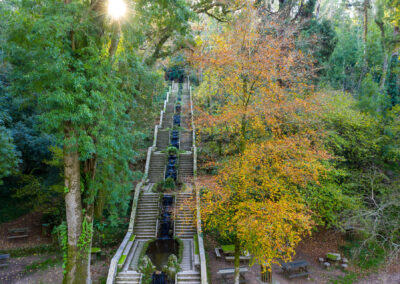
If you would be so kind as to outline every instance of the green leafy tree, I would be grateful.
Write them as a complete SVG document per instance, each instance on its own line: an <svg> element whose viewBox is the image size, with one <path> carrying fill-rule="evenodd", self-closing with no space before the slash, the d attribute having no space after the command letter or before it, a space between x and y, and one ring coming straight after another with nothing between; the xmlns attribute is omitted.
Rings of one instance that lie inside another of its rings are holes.
<svg viewBox="0 0 400 284"><path fill-rule="evenodd" d="M63 146L64 185L67 229L66 261L64 283L90 282L90 251L93 232L94 209L97 202L101 210L101 203L108 202L112 207L122 203L122 209L127 210L132 177L129 165L136 155L132 150L132 145L143 138L142 132L136 132L134 121L138 105L152 104L153 93L160 90L154 79L152 88L148 89L151 80L161 75L156 73L146 75L142 73L151 73L137 57L134 50L123 42L119 45L120 32L130 32L126 26L120 30L103 15L104 1L94 3L71 1L65 3L44 0L35 2L25 1L13 3L12 8L4 8L8 24L6 39L6 59L12 66L9 91L14 95L37 107L41 128L48 133L52 133L59 144ZM137 93L146 88L146 93L152 95L146 99ZM137 79L131 84L125 81L130 77ZM109 198L101 198L109 194Z"/></svg>

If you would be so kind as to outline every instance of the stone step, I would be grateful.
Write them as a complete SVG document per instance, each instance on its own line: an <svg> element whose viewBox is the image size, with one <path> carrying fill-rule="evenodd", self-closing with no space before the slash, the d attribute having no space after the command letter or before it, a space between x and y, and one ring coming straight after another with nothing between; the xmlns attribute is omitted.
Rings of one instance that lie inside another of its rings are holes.
<svg viewBox="0 0 400 284"><path fill-rule="evenodd" d="M117 282L119 280L137 280L135 279L139 280L140 278L140 274L138 274L132 275L134 274L128 275L122 275L118 274L118 276L116 278Z"/></svg>
<svg viewBox="0 0 400 284"><path fill-rule="evenodd" d="M142 275L138 273L133 271L123 271L118 273L116 279L115 278L115 283L122 284L139 284L141 276Z"/></svg>
<svg viewBox="0 0 400 284"><path fill-rule="evenodd" d="M151 216L153 217L148 217L144 218L138 217L138 218L135 223L135 224L138 223L146 223L154 221L154 223L157 219L157 216Z"/></svg>
<svg viewBox="0 0 400 284"><path fill-rule="evenodd" d="M188 281L201 280L200 274L190 274L188 275L178 275L178 280L183 281Z"/></svg>
<svg viewBox="0 0 400 284"><path fill-rule="evenodd" d="M151 233L156 231L155 223L153 226L145 227L134 227L133 231L136 233L145 234L153 234Z"/></svg>
<svg viewBox="0 0 400 284"><path fill-rule="evenodd" d="M194 225L190 225L176 224L175 222L175 229L178 230L194 230L195 228L195 226Z"/></svg>

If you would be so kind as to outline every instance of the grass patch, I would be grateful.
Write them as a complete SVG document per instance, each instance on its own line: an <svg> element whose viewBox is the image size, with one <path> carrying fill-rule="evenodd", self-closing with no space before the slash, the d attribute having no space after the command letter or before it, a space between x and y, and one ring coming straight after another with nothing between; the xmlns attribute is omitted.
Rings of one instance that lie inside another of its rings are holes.
<svg viewBox="0 0 400 284"><path fill-rule="evenodd" d="M122 265L124 262L127 256L128 255L122 255L119 260L118 265Z"/></svg>
<svg viewBox="0 0 400 284"><path fill-rule="evenodd" d="M37 245L39 246L20 248L15 248L7 250L0 250L0 254L10 254L11 257L17 257L28 256L36 254L42 254L46 253L59 252L60 250L56 246L52 245Z"/></svg>
<svg viewBox="0 0 400 284"><path fill-rule="evenodd" d="M345 245L341 247L341 248L346 256L353 259L356 265L364 270L375 269L379 267L380 265L384 263L386 255L384 249L375 242L370 242L363 246L361 240L349 240Z"/></svg>
<svg viewBox="0 0 400 284"><path fill-rule="evenodd" d="M97 253L101 252L101 249L97 247L92 247L91 249L91 253Z"/></svg>
<svg viewBox="0 0 400 284"><path fill-rule="evenodd" d="M198 235L196 234L193 236L194 240L194 253L198 255L199 255L199 250Z"/></svg>
<svg viewBox="0 0 400 284"><path fill-rule="evenodd" d="M63 260L60 258L55 258L57 259L51 258L49 258L43 261L43 260L36 261L31 264L26 266L24 270L25 273L28 273L33 272L39 270L45 270L51 267L57 266L62 264Z"/></svg>
<svg viewBox="0 0 400 284"><path fill-rule="evenodd" d="M234 253L235 251L235 246L231 244L229 245L221 245L221 247L224 253Z"/></svg>
<svg viewBox="0 0 400 284"><path fill-rule="evenodd" d="M345 276L338 276L334 279L331 280L331 283L336 284L350 284L354 283L358 280L358 276L356 273L352 272L348 272Z"/></svg>
<svg viewBox="0 0 400 284"><path fill-rule="evenodd" d="M134 241L136 236L132 234L129 240L131 242L133 242Z"/></svg>
<svg viewBox="0 0 400 284"><path fill-rule="evenodd" d="M175 237L174 240L176 240L178 243L179 250L178 251L178 264L181 264L183 257L183 250L184 246L183 241L179 238Z"/></svg>

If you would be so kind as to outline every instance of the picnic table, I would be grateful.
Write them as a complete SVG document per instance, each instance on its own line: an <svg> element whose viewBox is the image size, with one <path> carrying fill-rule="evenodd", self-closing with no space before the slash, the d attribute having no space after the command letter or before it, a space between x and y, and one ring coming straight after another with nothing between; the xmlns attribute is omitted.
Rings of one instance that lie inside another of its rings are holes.
<svg viewBox="0 0 400 284"><path fill-rule="evenodd" d="M235 270L235 268L223 268L225 269L221 269L216 273L219 275L220 275L225 283L228 283L228 277L230 276L234 276ZM241 280L240 283L246 283L247 281L245 278L244 274L249 271L247 267L239 267L239 272Z"/></svg>
<svg viewBox="0 0 400 284"><path fill-rule="evenodd" d="M307 276L311 273L309 272L308 271L308 266L310 265L308 261L306 260L298 260L296 261L285 263L282 264L282 270L286 273L287 273L289 278L294 278L303 276Z"/></svg>

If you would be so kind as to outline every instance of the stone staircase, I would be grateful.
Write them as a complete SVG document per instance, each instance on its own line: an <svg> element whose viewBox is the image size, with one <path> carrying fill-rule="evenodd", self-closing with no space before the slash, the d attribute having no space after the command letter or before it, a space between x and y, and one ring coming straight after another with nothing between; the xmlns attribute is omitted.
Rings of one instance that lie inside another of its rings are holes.
<svg viewBox="0 0 400 284"><path fill-rule="evenodd" d="M196 233L196 229L193 223L193 210L185 201L189 200L193 197L192 193L180 193L176 195L175 202L176 209L175 224L175 236L184 239L192 239L194 234Z"/></svg>
<svg viewBox="0 0 400 284"><path fill-rule="evenodd" d="M186 271L182 272L179 272L177 275L177 279L176 284L200 284L201 282L201 276L199 272L195 271Z"/></svg>
<svg viewBox="0 0 400 284"><path fill-rule="evenodd" d="M125 269L124 270L138 271L138 269L139 257L147 240L143 240L145 239L141 240L137 240L135 241L136 245L135 251L133 251L133 254L129 261L128 266L123 268Z"/></svg>
<svg viewBox="0 0 400 284"><path fill-rule="evenodd" d="M181 136L180 145L180 149L183 150L187 151L191 151L191 150L193 143L193 135L191 131L181 131L180 136Z"/></svg>
<svg viewBox="0 0 400 284"><path fill-rule="evenodd" d="M181 266L181 271L189 271L193 270L192 263L192 249L193 243L192 239L185 239L182 241L184 246L183 250Z"/></svg>
<svg viewBox="0 0 400 284"><path fill-rule="evenodd" d="M167 103L166 108L166 112L164 113L169 114L171 114L175 112L175 108L174 110L175 106L174 103ZM174 98L170 98L170 100L172 99Z"/></svg>
<svg viewBox="0 0 400 284"><path fill-rule="evenodd" d="M169 131L167 130L158 130L156 145L156 146L159 151L165 150L164 149L169 146L170 142L168 141L170 140L169 135Z"/></svg>
<svg viewBox="0 0 400 284"><path fill-rule="evenodd" d="M157 229L157 221L159 214L159 194L155 193L142 193L138 201L138 204L136 216L133 232L136 236L136 240L145 239L150 239L156 237Z"/></svg>
<svg viewBox="0 0 400 284"><path fill-rule="evenodd" d="M129 271L122 271L117 274L115 281L116 284L139 284L141 279L141 274L135 271L131 271L127 270Z"/></svg>
<svg viewBox="0 0 400 284"><path fill-rule="evenodd" d="M192 128L191 121L191 119L189 115L183 115L181 119L181 127L182 127L189 130L190 129Z"/></svg>
<svg viewBox="0 0 400 284"><path fill-rule="evenodd" d="M151 156L151 158L149 168L149 172L148 176L150 183L156 183L163 180L164 179L165 169L166 157L164 153L157 153L153 152Z"/></svg>
<svg viewBox="0 0 400 284"><path fill-rule="evenodd" d="M178 180L183 181L187 181L192 179L193 177L193 155L190 151L190 153L183 153L179 154L178 169Z"/></svg>

